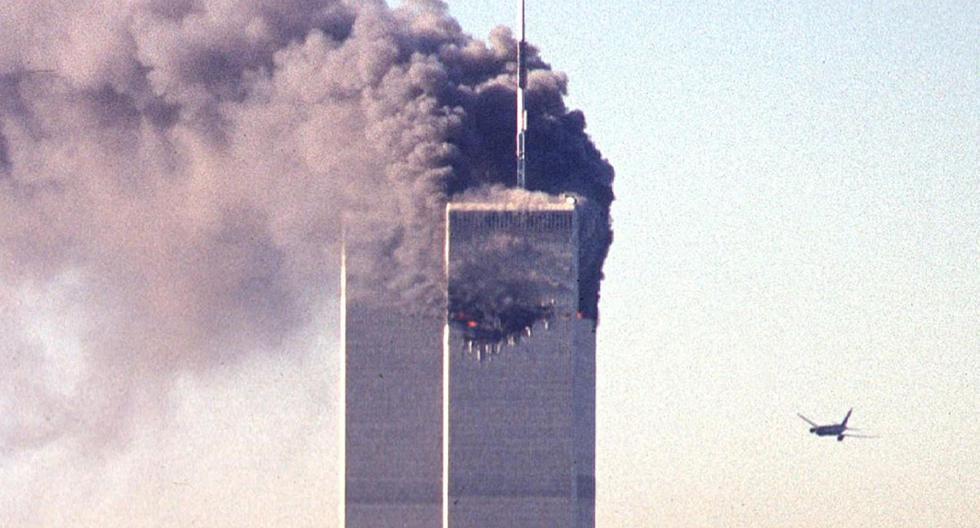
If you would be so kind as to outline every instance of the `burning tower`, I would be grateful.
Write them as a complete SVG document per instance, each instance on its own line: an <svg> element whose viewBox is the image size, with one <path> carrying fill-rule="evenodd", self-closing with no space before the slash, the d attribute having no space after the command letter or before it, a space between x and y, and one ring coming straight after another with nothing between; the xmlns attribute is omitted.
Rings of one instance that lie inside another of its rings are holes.
<svg viewBox="0 0 980 528"><path fill-rule="evenodd" d="M581 309L580 236L590 232L579 225L587 213L573 196L553 197L527 192L526 153L527 114L525 109L526 55L524 4L521 0L517 64L516 182L521 191L491 193L488 199L450 203L446 210L446 259L448 314L443 362L443 528L496 528L548 526L594 527L595 471L595 323Z"/></svg>
<svg viewBox="0 0 980 528"><path fill-rule="evenodd" d="M444 528L558 526L579 527L594 526L595 380L595 322L579 312L579 208L572 197L519 203L498 202L452 203L447 206L447 252L449 315L444 358L443 403L443 488Z"/></svg>
<svg viewBox="0 0 980 528"><path fill-rule="evenodd" d="M445 208L443 312L397 310L400 303L374 290L370 282L372 265L371 228L348 234L344 271L344 482L343 523L350 528L388 526L474 528L555 526L594 527L595 470L595 333L599 272L608 242L608 203L612 197L607 183L599 179L579 188L580 175L567 174L564 182L533 180L539 189L585 191L557 196L527 191L527 49L522 0L517 64L516 191L493 187L467 191ZM607 164L594 167L596 175L612 174Z"/></svg>

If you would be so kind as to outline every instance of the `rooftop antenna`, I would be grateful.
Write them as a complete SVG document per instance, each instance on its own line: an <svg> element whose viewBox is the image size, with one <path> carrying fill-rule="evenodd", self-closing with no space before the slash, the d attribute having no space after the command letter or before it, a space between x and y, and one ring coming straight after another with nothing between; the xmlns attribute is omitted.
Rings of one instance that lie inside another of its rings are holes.
<svg viewBox="0 0 980 528"><path fill-rule="evenodd" d="M517 122L516 145L517 167L517 187L526 190L526 148L527 114L525 106L525 92L527 81L527 71L526 58L527 52L525 24L525 0L520 0L520 39L517 50L517 63L518 67L517 78L517 105L516 116Z"/></svg>

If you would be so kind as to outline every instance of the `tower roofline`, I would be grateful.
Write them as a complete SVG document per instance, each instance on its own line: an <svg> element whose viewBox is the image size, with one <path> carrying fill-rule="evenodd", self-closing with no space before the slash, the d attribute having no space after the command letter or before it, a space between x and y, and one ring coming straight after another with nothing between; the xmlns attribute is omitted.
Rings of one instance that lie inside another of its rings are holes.
<svg viewBox="0 0 980 528"><path fill-rule="evenodd" d="M577 201L571 197L560 198L555 197L553 201L522 201L508 202L504 201L498 202L449 202L447 205L447 212L483 212L506 211L571 211L575 210Z"/></svg>

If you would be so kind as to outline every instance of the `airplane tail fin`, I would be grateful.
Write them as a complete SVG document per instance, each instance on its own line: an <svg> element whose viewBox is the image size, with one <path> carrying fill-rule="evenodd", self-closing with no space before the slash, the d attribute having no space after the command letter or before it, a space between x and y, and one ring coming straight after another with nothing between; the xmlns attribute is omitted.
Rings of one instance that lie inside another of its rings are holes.
<svg viewBox="0 0 980 528"><path fill-rule="evenodd" d="M842 423L841 425L845 427L846 427L849 417L850 417L853 410L853 409L854 408L850 409L844 418Z"/></svg>

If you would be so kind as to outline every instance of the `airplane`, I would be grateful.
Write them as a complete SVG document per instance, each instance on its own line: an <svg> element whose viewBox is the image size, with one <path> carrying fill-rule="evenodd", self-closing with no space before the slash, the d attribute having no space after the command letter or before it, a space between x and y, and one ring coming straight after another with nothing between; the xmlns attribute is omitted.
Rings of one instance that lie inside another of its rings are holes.
<svg viewBox="0 0 980 528"><path fill-rule="evenodd" d="M848 411L841 424L823 425L819 425L809 419L798 413L797 415L812 426L808 431L819 436L836 436L838 441L843 441L845 437L868 438L878 438L875 436L850 434L845 431L858 430L847 426L848 419L850 418L853 408Z"/></svg>

